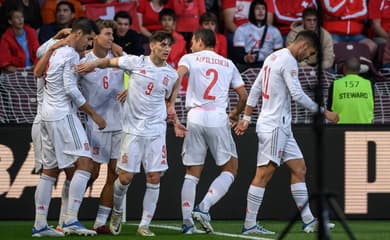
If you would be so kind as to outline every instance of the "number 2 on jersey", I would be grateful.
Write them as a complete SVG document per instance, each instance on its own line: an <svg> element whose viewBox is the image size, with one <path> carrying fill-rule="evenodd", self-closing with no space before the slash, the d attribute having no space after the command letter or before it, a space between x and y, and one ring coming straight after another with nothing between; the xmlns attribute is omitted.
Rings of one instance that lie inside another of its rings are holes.
<svg viewBox="0 0 390 240"><path fill-rule="evenodd" d="M267 66L265 66L264 69L264 83L265 87L264 90L266 91L262 91L262 97L263 95L264 99L268 99L267 100L269 99L268 88L269 81L271 68Z"/></svg>
<svg viewBox="0 0 390 240"><path fill-rule="evenodd" d="M216 83L218 79L218 72L214 69L211 68L206 71L206 75L207 77L213 74L213 78L212 80L206 89L204 93L204 99L211 100L215 100L216 97L214 96L209 95L209 94L211 90L214 86Z"/></svg>

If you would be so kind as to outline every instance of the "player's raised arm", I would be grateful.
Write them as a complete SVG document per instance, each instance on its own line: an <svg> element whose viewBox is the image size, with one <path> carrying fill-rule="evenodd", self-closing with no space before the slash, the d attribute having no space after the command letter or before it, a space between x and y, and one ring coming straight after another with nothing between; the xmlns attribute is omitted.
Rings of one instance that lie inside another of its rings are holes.
<svg viewBox="0 0 390 240"><path fill-rule="evenodd" d="M118 58L102 58L95 61L87 62L77 65L76 72L79 73L91 72L92 71L96 68L102 68L115 67L119 67L118 60Z"/></svg>

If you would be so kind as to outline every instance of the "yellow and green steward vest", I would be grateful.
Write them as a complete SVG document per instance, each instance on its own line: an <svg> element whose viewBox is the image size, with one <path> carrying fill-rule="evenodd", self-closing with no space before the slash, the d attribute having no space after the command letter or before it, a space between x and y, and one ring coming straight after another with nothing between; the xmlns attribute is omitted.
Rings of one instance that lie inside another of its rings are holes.
<svg viewBox="0 0 390 240"><path fill-rule="evenodd" d="M334 81L333 92L333 96L331 110L338 113L340 119L338 123L341 124L371 124L373 120L374 114L374 100L371 83L369 80L363 78L356 74L349 74L344 77Z"/></svg>

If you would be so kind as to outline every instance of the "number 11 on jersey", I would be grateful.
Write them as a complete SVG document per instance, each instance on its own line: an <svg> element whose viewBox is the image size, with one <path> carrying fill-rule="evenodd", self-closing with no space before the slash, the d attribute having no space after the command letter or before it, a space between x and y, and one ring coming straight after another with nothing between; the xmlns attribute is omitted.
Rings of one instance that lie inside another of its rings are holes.
<svg viewBox="0 0 390 240"><path fill-rule="evenodd" d="M263 82L264 84L262 89L265 91L262 91L262 96L263 98L268 100L269 99L268 88L269 81L271 68L270 68L267 66L266 65L263 69L264 73L264 79L263 77L264 82Z"/></svg>

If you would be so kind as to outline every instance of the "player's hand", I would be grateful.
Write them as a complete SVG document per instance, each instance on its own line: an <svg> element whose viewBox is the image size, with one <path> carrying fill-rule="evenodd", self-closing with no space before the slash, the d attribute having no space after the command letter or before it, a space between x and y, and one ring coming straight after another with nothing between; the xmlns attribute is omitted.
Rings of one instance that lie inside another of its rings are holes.
<svg viewBox="0 0 390 240"><path fill-rule="evenodd" d="M128 91L126 88L125 90L123 90L118 94L117 98L120 103L124 103L126 99Z"/></svg>
<svg viewBox="0 0 390 240"><path fill-rule="evenodd" d="M106 126L106 122L99 114L95 113L96 114L91 115L92 120L98 125L99 130L103 130Z"/></svg>
<svg viewBox="0 0 390 240"><path fill-rule="evenodd" d="M115 43L113 43L111 49L112 53L115 57L119 57L123 55L123 48L117 44Z"/></svg>
<svg viewBox="0 0 390 240"><path fill-rule="evenodd" d="M240 120L237 125L234 129L235 133L239 136L243 135L246 131L249 125L249 122L245 120Z"/></svg>
<svg viewBox="0 0 390 240"><path fill-rule="evenodd" d="M62 29L53 36L54 39L62 39L66 37L70 34L72 29L70 28L64 28Z"/></svg>
<svg viewBox="0 0 390 240"><path fill-rule="evenodd" d="M167 120L169 121L173 121L174 123L177 118L176 112L175 110L175 106L171 104L168 103L167 106Z"/></svg>
<svg viewBox="0 0 390 240"><path fill-rule="evenodd" d="M175 136L178 137L182 138L185 137L187 130L185 126L177 119L174 123L174 128Z"/></svg>
<svg viewBox="0 0 390 240"><path fill-rule="evenodd" d="M337 123L339 120L339 116L336 112L332 112L327 110L325 110L324 114L325 118L333 123Z"/></svg>
<svg viewBox="0 0 390 240"><path fill-rule="evenodd" d="M97 66L97 65L95 61L91 61L93 62L85 62L81 64L78 65L76 69L76 72L79 73L84 73L93 71Z"/></svg>
<svg viewBox="0 0 390 240"><path fill-rule="evenodd" d="M63 46L68 44L69 43L69 39L68 38L64 38L60 40L53 44L50 48L51 51L53 51Z"/></svg>
<svg viewBox="0 0 390 240"><path fill-rule="evenodd" d="M237 125L239 120L239 116L236 114L230 113L229 116L230 123L231 127L232 128L234 129Z"/></svg>

